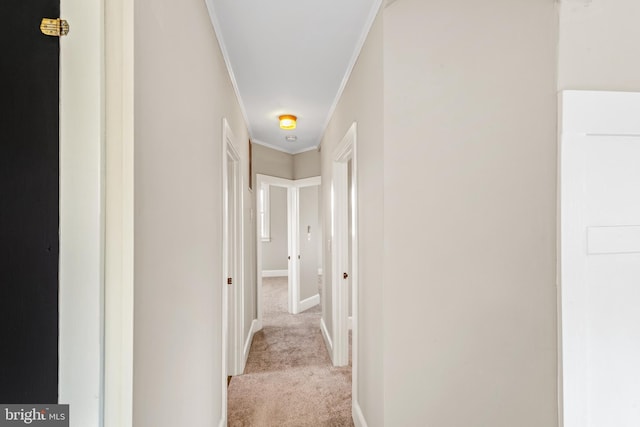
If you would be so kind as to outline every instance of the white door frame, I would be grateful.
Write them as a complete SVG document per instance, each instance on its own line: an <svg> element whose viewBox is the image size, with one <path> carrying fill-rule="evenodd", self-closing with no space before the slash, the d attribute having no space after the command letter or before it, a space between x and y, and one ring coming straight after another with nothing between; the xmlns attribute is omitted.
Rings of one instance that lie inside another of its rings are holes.
<svg viewBox="0 0 640 427"><path fill-rule="evenodd" d="M332 358L334 366L343 366L348 364L349 347L348 336L349 324L348 320L349 314L349 287L345 285L344 273L348 273L352 286L352 379L353 387L352 401L357 402L357 365L358 331L358 229L357 156L357 124L354 122L334 151L333 157L332 210L331 244L332 260L332 290L333 350ZM349 237L348 162L352 161L352 213L353 233ZM351 271L348 271L349 265L348 252L349 238L352 239L351 262Z"/></svg>
<svg viewBox="0 0 640 427"><path fill-rule="evenodd" d="M102 98L105 105L105 200L103 212L105 216L104 279L104 409L104 418L102 427L131 427L133 423L133 371L134 321L134 48L134 8L132 2L124 0L79 2L61 0L62 17L70 20L72 26L82 25L105 34L79 33L83 41L92 37L104 43L105 60L98 58L104 68L104 94ZM62 62L61 69L69 68L72 77L69 81L74 83L79 80L74 76L87 74L87 60ZM77 99L80 92L70 93L61 87L61 100ZM96 53L94 49L84 53L76 52L71 56L90 58ZM80 378L77 365L72 367L74 376ZM72 116L71 128L77 128L76 117ZM98 18L103 25L94 25L92 19ZM105 19L110 25L104 26Z"/></svg>
<svg viewBox="0 0 640 427"><path fill-rule="evenodd" d="M131 264L133 235L127 232L132 229L132 143L133 129L130 125L127 106L132 106L133 92L123 88L133 82L133 69L122 49L133 43L126 18L133 15L133 8L118 0L107 5L100 1L81 2L60 0L60 15L71 23L73 32L60 40L60 115L59 156L60 163L59 282L58 401L73 406L74 422L87 427L131 426L133 277ZM121 10L116 24L105 28L105 16L118 6ZM113 41L118 33L119 43L106 43Z"/></svg>
<svg viewBox="0 0 640 427"><path fill-rule="evenodd" d="M559 314L558 330L559 414L560 426L573 427L587 425L589 405L587 373L589 361L588 340L589 289L586 285L585 259L584 255L588 247L589 238L585 230L588 225L583 218L584 207L585 148L588 140L595 138L619 138L637 141L640 137L640 124L637 119L637 112L640 107L640 93L582 91L563 91L559 102L562 108L559 162L559 222L558 245L559 249L558 266L559 284L558 288Z"/></svg>
<svg viewBox="0 0 640 427"><path fill-rule="evenodd" d="M243 202L242 191L243 185L240 164L240 155L233 141L233 134L226 119L223 119L222 170L222 205L223 209L222 252L222 260L223 308L222 312L223 350L223 366L224 400L226 406L226 375L240 375L244 369L243 344L244 318L244 282L243 273L244 269L243 250ZM229 195L228 171L233 162L233 179L232 188L233 194ZM228 204L229 196L232 198L234 218L229 218L229 208ZM233 265L229 268L229 258L228 249L232 245L233 257ZM231 350L231 360L226 360L227 350ZM232 278L232 285L227 284L227 278ZM232 318L232 325L228 323L228 318Z"/></svg>
<svg viewBox="0 0 640 427"><path fill-rule="evenodd" d="M321 185L321 176L297 180L293 180L261 174L256 174L256 211L260 206L260 190L263 185L282 187L287 189L287 219L288 241L288 309L289 313L296 314L300 312L300 302L299 298L300 292L299 267L297 260L299 243L298 220L299 216L298 193L299 188L311 186ZM262 240L259 215L256 215L256 236L257 248L256 252L257 262L257 331L263 328L262 279Z"/></svg>

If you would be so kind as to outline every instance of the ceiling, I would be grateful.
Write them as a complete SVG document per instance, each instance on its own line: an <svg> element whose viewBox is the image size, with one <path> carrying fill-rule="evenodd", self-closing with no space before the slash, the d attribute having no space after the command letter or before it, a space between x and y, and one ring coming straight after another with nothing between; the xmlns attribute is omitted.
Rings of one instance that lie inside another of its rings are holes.
<svg viewBox="0 0 640 427"><path fill-rule="evenodd" d="M339 98L379 6L380 0L207 0L211 18L249 129L252 142L294 154L316 148L320 142L329 119ZM289 131L280 130L277 116L290 113L298 117L297 129ZM295 142L285 141L287 135L298 136Z"/></svg>

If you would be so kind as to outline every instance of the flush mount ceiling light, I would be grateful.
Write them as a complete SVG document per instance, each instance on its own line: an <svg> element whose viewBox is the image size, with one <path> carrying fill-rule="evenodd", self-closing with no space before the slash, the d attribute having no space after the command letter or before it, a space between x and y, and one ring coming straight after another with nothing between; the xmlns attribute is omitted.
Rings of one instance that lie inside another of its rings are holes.
<svg viewBox="0 0 640 427"><path fill-rule="evenodd" d="M293 142L297 140L297 136L293 135L288 135L284 138L288 141L291 142Z"/></svg>
<svg viewBox="0 0 640 427"><path fill-rule="evenodd" d="M296 125L297 117L293 115L281 115L280 117L279 115L279 120L280 128L286 130L292 130L296 128Z"/></svg>

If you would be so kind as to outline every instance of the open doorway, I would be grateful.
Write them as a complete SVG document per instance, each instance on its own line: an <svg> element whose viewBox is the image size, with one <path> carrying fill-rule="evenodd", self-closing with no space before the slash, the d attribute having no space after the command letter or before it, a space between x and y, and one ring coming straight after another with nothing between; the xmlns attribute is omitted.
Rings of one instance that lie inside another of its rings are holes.
<svg viewBox="0 0 640 427"><path fill-rule="evenodd" d="M321 257L322 228L319 219L320 177L292 180L264 175L257 175L256 185L257 193L256 197L257 215L257 325L260 330L263 324L263 278L287 277L287 308L289 313L296 314L320 304L319 285L319 276L322 264Z"/></svg>

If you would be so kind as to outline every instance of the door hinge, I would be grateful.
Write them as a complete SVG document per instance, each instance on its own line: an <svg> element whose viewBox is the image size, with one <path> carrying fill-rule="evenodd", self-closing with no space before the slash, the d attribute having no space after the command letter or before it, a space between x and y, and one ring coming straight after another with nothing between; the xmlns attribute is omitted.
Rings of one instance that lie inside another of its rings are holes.
<svg viewBox="0 0 640 427"><path fill-rule="evenodd" d="M58 18L54 19L50 18L42 18L40 26L41 32L46 35L51 36L58 37L63 36L68 34L69 30L69 25L67 21L63 19Z"/></svg>
<svg viewBox="0 0 640 427"><path fill-rule="evenodd" d="M230 285L232 285L232 279L230 276L227 280L227 284Z"/></svg>

